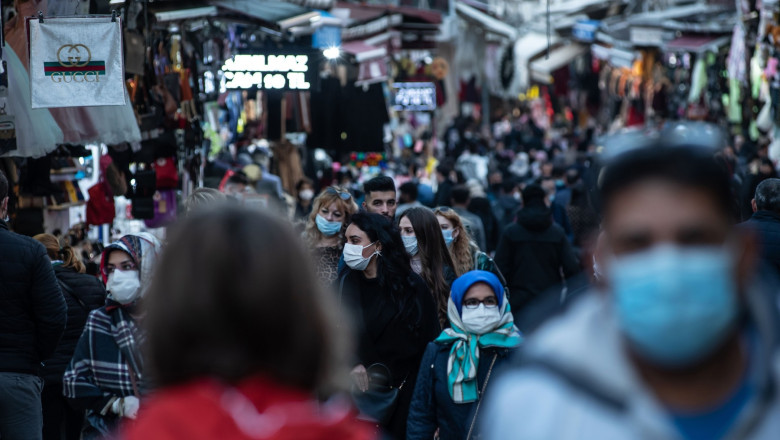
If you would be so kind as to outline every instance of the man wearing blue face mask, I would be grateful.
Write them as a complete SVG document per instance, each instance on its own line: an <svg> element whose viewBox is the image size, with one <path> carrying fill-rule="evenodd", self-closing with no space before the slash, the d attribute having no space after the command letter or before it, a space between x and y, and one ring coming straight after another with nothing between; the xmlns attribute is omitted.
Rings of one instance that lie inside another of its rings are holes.
<svg viewBox="0 0 780 440"><path fill-rule="evenodd" d="M603 286L572 305L564 317L544 326L528 341L520 365L497 380L486 410L485 430L489 439L553 438L558 439L776 439L780 430L780 402L774 386L780 376L780 363L775 362L776 308L759 279L755 241L748 231L733 228L735 211L727 176L705 149L662 144L621 154L607 164L600 178L603 225L603 246L598 257L603 269ZM515 414L523 414L523 423L516 422Z"/></svg>

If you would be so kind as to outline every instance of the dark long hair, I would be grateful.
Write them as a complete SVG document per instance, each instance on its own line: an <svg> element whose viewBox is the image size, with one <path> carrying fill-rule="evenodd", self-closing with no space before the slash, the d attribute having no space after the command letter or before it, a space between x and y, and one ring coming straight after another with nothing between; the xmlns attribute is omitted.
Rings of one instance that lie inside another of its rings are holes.
<svg viewBox="0 0 780 440"><path fill-rule="evenodd" d="M406 253L399 231L387 218L381 215L363 212L352 215L351 222L364 232L372 242L379 241L381 245L381 256L377 258L377 268L378 282L381 287L389 289L397 300L403 300L410 291L410 277L412 272L409 257Z"/></svg>
<svg viewBox="0 0 780 440"><path fill-rule="evenodd" d="M442 234L439 223L432 211L425 207L415 207L404 212L401 218L407 217L411 223L417 239L422 266L421 276L433 294L439 313L440 320L447 323L447 309L450 287L445 278L444 273L446 267L454 271L454 265Z"/></svg>
<svg viewBox="0 0 780 440"><path fill-rule="evenodd" d="M212 377L231 383L259 374L301 390L312 391L327 389L340 375L339 366L344 364L347 338L339 327L341 321L333 296L324 291L315 280L314 271L298 237L289 225L267 213L225 205L218 210L196 212L172 231L144 305L149 311L144 323L149 335L147 347L150 365L156 383L167 386L203 377Z"/></svg>

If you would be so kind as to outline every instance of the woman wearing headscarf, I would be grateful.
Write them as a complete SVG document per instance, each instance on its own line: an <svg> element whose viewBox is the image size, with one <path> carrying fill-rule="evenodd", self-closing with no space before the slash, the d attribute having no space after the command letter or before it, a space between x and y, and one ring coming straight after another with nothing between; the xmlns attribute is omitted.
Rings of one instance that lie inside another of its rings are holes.
<svg viewBox="0 0 780 440"><path fill-rule="evenodd" d="M140 233L126 236L106 247L102 256L101 271L109 295L105 306L91 312L70 364L63 377L63 390L71 405L77 409L85 410L88 423L83 432L83 439L98 438L113 431L123 418L135 419L139 408L139 399L146 391L146 380L140 346L144 338L137 321L141 318L139 303L149 288L161 246L158 240L150 234Z"/></svg>
<svg viewBox="0 0 780 440"><path fill-rule="evenodd" d="M508 359L522 341L522 337L515 326L509 304L504 295L503 286L495 275L486 271L471 271L458 278L453 284L448 304L448 316L450 324L435 341L429 344L422 359L408 418L407 440L430 440L438 430L439 440L468 440L478 437L480 403L491 376Z"/></svg>

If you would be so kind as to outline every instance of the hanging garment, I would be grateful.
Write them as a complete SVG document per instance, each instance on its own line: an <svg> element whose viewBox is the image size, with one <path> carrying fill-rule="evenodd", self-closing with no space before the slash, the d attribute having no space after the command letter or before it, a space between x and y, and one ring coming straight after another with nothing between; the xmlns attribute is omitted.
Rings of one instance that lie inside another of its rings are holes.
<svg viewBox="0 0 780 440"><path fill-rule="evenodd" d="M32 109L29 79L27 72L15 52L10 46L6 46L7 67L9 71L9 92L7 114L15 116L15 122L17 141L17 149L10 152L4 156L40 158L57 149L57 144L63 143L64 136L62 131L50 113L47 109Z"/></svg>
<svg viewBox="0 0 780 440"><path fill-rule="evenodd" d="M295 185L304 177L301 162L300 155L296 146L288 141L283 141L274 145L274 158L276 162L278 170L278 174L282 181L282 185L285 191L289 194L295 194Z"/></svg>
<svg viewBox="0 0 780 440"><path fill-rule="evenodd" d="M97 137L94 140L110 145L118 144L125 142L133 144L141 141L141 134L138 123L126 90L125 89L126 100L126 104L118 106L84 107L90 118L98 129ZM85 139L79 143L87 143Z"/></svg>
<svg viewBox="0 0 780 440"><path fill-rule="evenodd" d="M694 65L691 81L692 82L688 98L688 103L695 103L699 101L707 84L707 77L705 59L701 56L699 56Z"/></svg>

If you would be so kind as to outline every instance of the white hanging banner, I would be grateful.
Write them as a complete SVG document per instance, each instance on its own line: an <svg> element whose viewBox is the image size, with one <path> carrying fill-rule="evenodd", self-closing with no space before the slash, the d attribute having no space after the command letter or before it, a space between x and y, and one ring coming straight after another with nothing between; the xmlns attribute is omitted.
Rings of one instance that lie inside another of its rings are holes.
<svg viewBox="0 0 780 440"><path fill-rule="evenodd" d="M31 18L27 20L30 42L30 64L29 69L31 82L32 108L125 105L125 93L121 22L119 17L112 21L112 17L95 16L91 17L52 17L43 19Z"/></svg>

